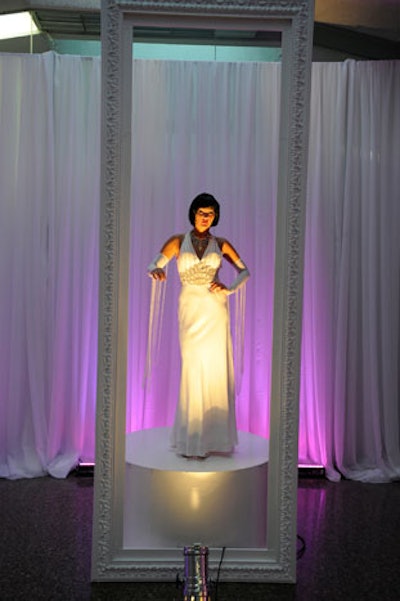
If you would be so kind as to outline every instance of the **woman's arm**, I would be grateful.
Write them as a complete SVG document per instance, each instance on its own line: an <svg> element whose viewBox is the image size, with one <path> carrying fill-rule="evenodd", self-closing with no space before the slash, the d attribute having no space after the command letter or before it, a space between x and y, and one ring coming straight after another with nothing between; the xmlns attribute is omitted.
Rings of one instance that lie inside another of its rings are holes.
<svg viewBox="0 0 400 601"><path fill-rule="evenodd" d="M226 286L220 282L213 282L209 289L212 291L224 291L227 295L231 294L240 288L248 279L250 277L250 273L247 267L244 263L235 249L230 242L219 237L217 240L224 258L234 266L238 273L236 278L229 287Z"/></svg>
<svg viewBox="0 0 400 601"><path fill-rule="evenodd" d="M166 279L166 273L163 269L172 258L179 255L180 247L183 239L183 235L174 235L166 241L161 249L160 253L156 256L148 267L148 275L154 279L162 281Z"/></svg>

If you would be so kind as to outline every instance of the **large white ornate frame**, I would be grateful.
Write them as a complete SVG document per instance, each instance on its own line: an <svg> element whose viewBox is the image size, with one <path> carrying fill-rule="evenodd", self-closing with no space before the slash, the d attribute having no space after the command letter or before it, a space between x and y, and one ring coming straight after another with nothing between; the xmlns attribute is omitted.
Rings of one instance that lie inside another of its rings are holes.
<svg viewBox="0 0 400 601"><path fill-rule="evenodd" d="M269 475L267 504L267 545L265 549L227 549L220 579L227 581L296 582L296 562L298 401L302 302L304 218L309 98L313 16L313 0L193 0L188 2L163 0L102 0L102 158L101 255L96 457L92 580L173 581L182 567L182 549L143 550L123 548L123 530L125 459L125 419L129 260L129 224L131 177L132 43L134 26L179 27L256 31L267 30L282 31L282 81L275 269ZM217 566L218 558L211 553L209 567L211 574Z"/></svg>

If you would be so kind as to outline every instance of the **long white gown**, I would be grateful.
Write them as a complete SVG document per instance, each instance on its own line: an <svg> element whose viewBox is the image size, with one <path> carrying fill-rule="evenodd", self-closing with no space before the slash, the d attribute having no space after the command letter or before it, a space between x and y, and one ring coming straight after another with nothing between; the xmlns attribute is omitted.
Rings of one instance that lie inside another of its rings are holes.
<svg viewBox="0 0 400 601"><path fill-rule="evenodd" d="M237 442L235 407L234 375L228 301L226 294L210 292L209 287L216 276L222 261L222 254L215 237L211 237L202 258L198 258L192 244L190 232L183 239L177 263L178 270L182 286L180 295L178 312L181 355L181 375L180 392L171 439L172 446L177 453L188 456L205 456L212 452L230 453Z"/></svg>

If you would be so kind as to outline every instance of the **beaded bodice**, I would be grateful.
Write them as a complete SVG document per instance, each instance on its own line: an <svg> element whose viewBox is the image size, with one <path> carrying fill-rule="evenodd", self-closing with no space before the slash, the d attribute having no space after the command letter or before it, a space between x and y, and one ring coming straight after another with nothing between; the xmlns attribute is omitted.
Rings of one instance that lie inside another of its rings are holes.
<svg viewBox="0 0 400 601"><path fill-rule="evenodd" d="M191 239L190 233L187 233L184 238L180 249L180 253L177 260L177 266L180 279L182 284L201 285L208 285L214 280L221 265L222 255L215 237L211 236L207 247L201 259L199 259L194 249Z"/></svg>

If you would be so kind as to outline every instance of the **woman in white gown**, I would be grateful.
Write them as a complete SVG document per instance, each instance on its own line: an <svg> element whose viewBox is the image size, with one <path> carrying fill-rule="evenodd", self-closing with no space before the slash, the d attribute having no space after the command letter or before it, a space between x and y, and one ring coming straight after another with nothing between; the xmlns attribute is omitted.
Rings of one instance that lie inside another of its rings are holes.
<svg viewBox="0 0 400 601"><path fill-rule="evenodd" d="M166 280L164 268L170 259L176 257L178 271L182 285L180 294L178 315L181 356L181 373L180 392L170 444L178 454L188 457L204 458L212 453L231 453L237 441L233 360L227 296L240 288L250 276L247 268L232 245L225 239L214 237L210 232L211 226L217 225L219 218L219 204L212 195L204 193L199 195L192 201L189 211L189 219L194 228L189 233L172 236L163 246L160 253L148 268L149 275L156 280ZM223 258L235 266L238 274L232 285L228 287L218 280L218 274Z"/></svg>

